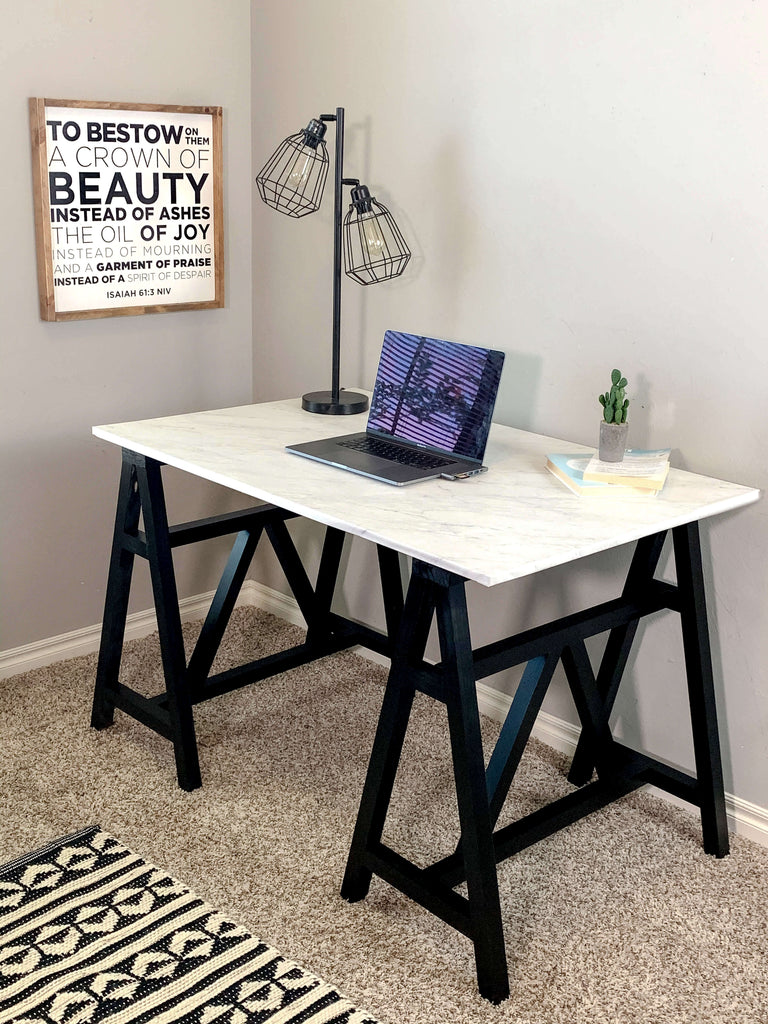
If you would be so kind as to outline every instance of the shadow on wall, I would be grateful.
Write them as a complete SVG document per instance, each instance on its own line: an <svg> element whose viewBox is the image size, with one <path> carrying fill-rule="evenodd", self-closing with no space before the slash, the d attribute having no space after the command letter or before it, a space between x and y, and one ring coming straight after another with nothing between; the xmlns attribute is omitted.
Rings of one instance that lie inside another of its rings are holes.
<svg viewBox="0 0 768 1024"><path fill-rule="evenodd" d="M372 195L389 210L400 230L411 253L411 257L402 275L385 281L373 292L370 287L352 288L349 281L345 281L342 302L349 313L348 322L354 315L356 326L347 331L342 317L342 345L362 370L357 386L372 387L380 351L380 339L374 339L374 343L369 347L369 302L372 295L383 296L386 289L386 305L394 311L389 316L383 329L411 330L399 313L398 294L413 287L421 275L424 264L424 254L408 204L408 199L404 199L406 176L381 184L382 177L387 177L387 173L371 167L371 152L372 118L368 116L363 120L347 126L347 151L362 151L363 156L359 167L355 158L345 158L345 175L358 178L369 186ZM345 188L344 215L350 206L348 193Z"/></svg>
<svg viewBox="0 0 768 1024"><path fill-rule="evenodd" d="M537 355L515 352L507 352L494 414L495 421L524 430L530 430L540 388L543 360Z"/></svg>

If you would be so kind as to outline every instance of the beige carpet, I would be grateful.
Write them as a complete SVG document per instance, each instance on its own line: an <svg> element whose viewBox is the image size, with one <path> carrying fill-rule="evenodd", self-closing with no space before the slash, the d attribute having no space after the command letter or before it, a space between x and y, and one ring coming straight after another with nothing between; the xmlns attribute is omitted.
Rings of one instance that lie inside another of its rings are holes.
<svg viewBox="0 0 768 1024"><path fill-rule="evenodd" d="M384 671L348 653L210 702L195 709L204 787L191 795L177 789L170 745L120 713L113 728L97 734L88 728L95 655L0 681L0 863L90 823L98 823L141 855L184 881L206 900L318 975L387 1024L705 1024L766 1024L768 1020L768 850L734 836L732 854L721 862L702 853L696 818L646 795L634 795L512 859L499 869L512 995L498 1008L477 996L471 943L375 878L367 900L350 906L337 895L381 698ZM421 697L412 721L386 838L420 863L453 849L455 822L443 707ZM510 817L568 791L565 759L541 743L531 743L509 802ZM297 640L299 631L270 616L247 609L236 612L226 643L226 657L237 662ZM151 693L159 688L155 637L127 645L122 679ZM499 728L488 720L483 726L490 749Z"/></svg>

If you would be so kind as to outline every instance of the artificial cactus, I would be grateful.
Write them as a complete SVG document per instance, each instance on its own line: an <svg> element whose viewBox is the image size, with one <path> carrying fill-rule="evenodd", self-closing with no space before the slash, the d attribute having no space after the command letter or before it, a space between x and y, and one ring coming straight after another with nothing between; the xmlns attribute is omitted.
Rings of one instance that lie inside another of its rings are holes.
<svg viewBox="0 0 768 1024"><path fill-rule="evenodd" d="M603 417L606 422L620 424L627 421L629 399L625 397L625 389L627 385L627 380L618 369L613 369L611 375L611 390L597 396L603 409Z"/></svg>

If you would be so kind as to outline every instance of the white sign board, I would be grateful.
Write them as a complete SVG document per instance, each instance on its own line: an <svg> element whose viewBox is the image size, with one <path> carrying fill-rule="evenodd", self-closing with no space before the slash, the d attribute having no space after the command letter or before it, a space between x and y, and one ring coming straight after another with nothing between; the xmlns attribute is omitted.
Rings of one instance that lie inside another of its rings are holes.
<svg viewBox="0 0 768 1024"><path fill-rule="evenodd" d="M35 99L30 101L32 132L40 305L43 320L62 320L223 306L223 259L221 163L221 108L168 107Z"/></svg>

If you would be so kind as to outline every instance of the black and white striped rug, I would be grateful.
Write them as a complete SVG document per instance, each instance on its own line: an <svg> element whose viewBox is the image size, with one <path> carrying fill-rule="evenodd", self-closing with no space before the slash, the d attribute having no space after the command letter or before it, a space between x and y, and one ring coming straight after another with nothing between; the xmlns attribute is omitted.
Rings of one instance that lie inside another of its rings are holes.
<svg viewBox="0 0 768 1024"><path fill-rule="evenodd" d="M355 1008L340 993L216 911L177 880L142 859L96 825L0 867L0 1023L5 1024L128 1024L185 1022L201 1024L376 1024L374 1018Z"/></svg>

